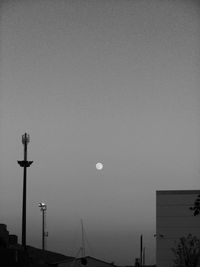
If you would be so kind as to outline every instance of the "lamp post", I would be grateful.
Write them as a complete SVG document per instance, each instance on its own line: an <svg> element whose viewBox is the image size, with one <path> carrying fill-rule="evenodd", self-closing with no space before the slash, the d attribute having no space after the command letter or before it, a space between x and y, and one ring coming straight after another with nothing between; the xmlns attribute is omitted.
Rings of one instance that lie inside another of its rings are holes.
<svg viewBox="0 0 200 267"><path fill-rule="evenodd" d="M37 205L39 206L41 211L42 211L42 249L44 252L45 248L45 236L47 236L47 232L45 232L46 216L47 205L43 202L41 202Z"/></svg>
<svg viewBox="0 0 200 267"><path fill-rule="evenodd" d="M22 211L22 245L25 250L26 248L26 187L27 171L27 167L31 167L29 166L34 162L32 161L27 161L27 146L30 141L30 138L28 134L26 132L23 136L22 134L22 143L24 146L24 160L22 161L18 161L18 163L22 168L23 166L23 194Z"/></svg>

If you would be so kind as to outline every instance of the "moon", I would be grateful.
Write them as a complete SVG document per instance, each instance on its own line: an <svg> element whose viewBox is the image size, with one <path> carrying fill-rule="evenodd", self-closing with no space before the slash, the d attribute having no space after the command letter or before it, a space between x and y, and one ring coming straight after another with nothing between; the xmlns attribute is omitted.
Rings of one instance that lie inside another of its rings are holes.
<svg viewBox="0 0 200 267"><path fill-rule="evenodd" d="M103 164L99 162L96 164L96 169L98 170L102 170L103 168Z"/></svg>

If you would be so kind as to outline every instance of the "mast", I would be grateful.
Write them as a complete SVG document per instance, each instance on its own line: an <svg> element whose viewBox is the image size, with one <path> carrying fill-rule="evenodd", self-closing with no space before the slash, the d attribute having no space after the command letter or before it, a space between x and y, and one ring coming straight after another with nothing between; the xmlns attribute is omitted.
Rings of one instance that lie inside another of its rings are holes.
<svg viewBox="0 0 200 267"><path fill-rule="evenodd" d="M81 218L81 224L82 238L82 248L81 246L82 258L86 257L85 256L85 241L84 232L83 221Z"/></svg>

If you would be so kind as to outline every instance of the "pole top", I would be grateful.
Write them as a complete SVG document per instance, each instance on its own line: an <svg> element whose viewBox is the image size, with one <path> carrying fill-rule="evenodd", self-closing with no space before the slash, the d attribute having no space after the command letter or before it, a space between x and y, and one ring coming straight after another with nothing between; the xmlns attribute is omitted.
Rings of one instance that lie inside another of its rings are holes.
<svg viewBox="0 0 200 267"><path fill-rule="evenodd" d="M26 134L22 135L22 144L24 144L24 145L29 143L30 142L30 138L29 134L25 133Z"/></svg>

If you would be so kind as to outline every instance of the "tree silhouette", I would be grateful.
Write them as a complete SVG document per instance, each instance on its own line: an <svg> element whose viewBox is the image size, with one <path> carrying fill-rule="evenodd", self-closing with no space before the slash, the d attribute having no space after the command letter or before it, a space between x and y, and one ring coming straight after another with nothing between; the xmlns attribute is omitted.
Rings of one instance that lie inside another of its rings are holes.
<svg viewBox="0 0 200 267"><path fill-rule="evenodd" d="M198 195L198 196L194 203L194 206L190 207L190 211L191 209L193 211L193 215L196 216L200 214L200 195Z"/></svg>
<svg viewBox="0 0 200 267"><path fill-rule="evenodd" d="M181 237L178 242L176 248L172 248L172 252L175 254L174 263L173 267L196 267L198 266L198 262L200 250L200 241L197 237L192 235L193 234L190 234L186 237Z"/></svg>

